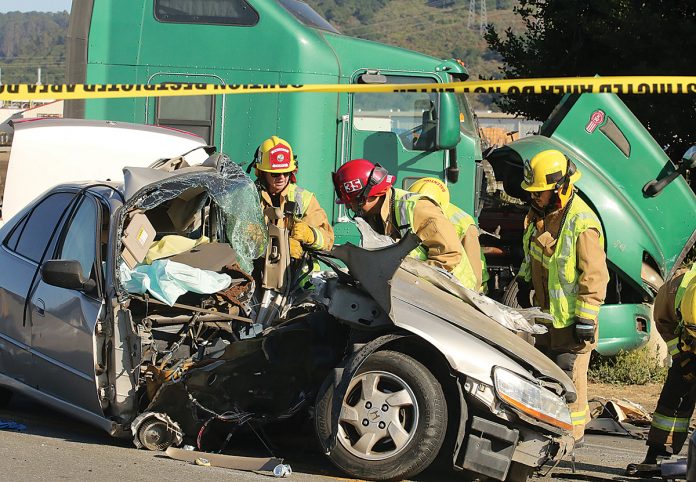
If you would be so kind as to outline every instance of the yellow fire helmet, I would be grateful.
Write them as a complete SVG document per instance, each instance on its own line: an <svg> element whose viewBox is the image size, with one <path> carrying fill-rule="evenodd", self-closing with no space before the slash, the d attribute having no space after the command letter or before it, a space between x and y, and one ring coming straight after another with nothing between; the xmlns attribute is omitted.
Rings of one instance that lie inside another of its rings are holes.
<svg viewBox="0 0 696 482"><path fill-rule="evenodd" d="M680 311L684 325L689 325L693 326L696 325L696 277L694 277L687 286L680 304Z"/></svg>
<svg viewBox="0 0 696 482"><path fill-rule="evenodd" d="M558 196L562 207L566 205L573 191L573 184L579 180L581 176L574 163L560 151L551 149L543 151L537 154L530 160L524 160L524 179L520 186L528 192L536 192L552 190L556 192Z"/></svg>
<svg viewBox="0 0 696 482"><path fill-rule="evenodd" d="M422 178L412 184L409 189L412 192L426 195L435 200L444 210L450 203L450 196L449 191L445 183L439 179L431 177L425 177L427 178Z"/></svg>
<svg viewBox="0 0 696 482"><path fill-rule="evenodd" d="M271 136L262 143L257 150L255 156L254 163L257 177L259 176L258 171L281 173L294 172L297 168L297 163L293 154L292 148L288 142L276 136Z"/></svg>

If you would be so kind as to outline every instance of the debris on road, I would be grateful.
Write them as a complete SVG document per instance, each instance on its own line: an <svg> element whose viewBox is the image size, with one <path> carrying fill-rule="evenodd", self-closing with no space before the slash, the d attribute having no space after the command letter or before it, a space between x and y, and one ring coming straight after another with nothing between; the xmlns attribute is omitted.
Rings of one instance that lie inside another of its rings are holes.
<svg viewBox="0 0 696 482"><path fill-rule="evenodd" d="M592 420L587 424L586 429L587 433L592 433L608 435L624 435L639 439L643 439L647 436L645 432L650 425L652 418L650 414L640 405L625 399L612 399L608 400L601 397L594 397L590 402Z"/></svg>
<svg viewBox="0 0 696 482"><path fill-rule="evenodd" d="M23 424L12 421L6 421L0 420L0 430L6 430L25 431L27 427Z"/></svg>
<svg viewBox="0 0 696 482"><path fill-rule="evenodd" d="M169 447L165 453L168 457L176 460L194 463L197 465L202 465L246 471L274 471L274 476L277 468L279 473L286 473L287 475L275 475L280 477L286 477L292 473L289 465L283 464L283 459L272 457L266 457L262 458L254 457L237 456L211 453ZM278 469L279 466L287 467L284 469ZM203 461L207 462L207 464L201 462Z"/></svg>

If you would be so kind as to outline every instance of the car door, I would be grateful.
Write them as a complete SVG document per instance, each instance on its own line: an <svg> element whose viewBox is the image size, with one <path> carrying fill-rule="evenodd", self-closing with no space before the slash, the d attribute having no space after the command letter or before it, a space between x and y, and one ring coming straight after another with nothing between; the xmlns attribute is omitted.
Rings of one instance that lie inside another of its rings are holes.
<svg viewBox="0 0 696 482"><path fill-rule="evenodd" d="M13 378L24 383L28 383L32 368L30 349L31 341L31 323L25 302L33 282L38 274L39 265L44 254L49 251L54 243L65 213L76 193L64 192L54 192L37 201L23 213L10 220L3 231L7 234L0 247L0 374Z"/></svg>
<svg viewBox="0 0 696 482"><path fill-rule="evenodd" d="M38 277L30 304L31 326L31 345L34 364L32 383L42 391L97 414L102 415L95 377L95 327L103 307L98 288L89 293L50 285ZM79 260L85 279L93 278L99 287L103 284L98 280L101 276L98 244L101 240L100 204L91 195L84 195L66 222L51 259L68 260Z"/></svg>

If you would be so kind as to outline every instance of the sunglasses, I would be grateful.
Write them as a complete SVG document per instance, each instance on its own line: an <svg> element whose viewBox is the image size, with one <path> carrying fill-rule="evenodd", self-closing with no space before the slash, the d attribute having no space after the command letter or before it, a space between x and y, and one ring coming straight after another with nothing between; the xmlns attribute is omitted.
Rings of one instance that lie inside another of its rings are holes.
<svg viewBox="0 0 696 482"><path fill-rule="evenodd" d="M279 173L271 172L273 173L269 173L273 178L277 178L281 176L285 177L289 177L291 173L289 172L283 173Z"/></svg>

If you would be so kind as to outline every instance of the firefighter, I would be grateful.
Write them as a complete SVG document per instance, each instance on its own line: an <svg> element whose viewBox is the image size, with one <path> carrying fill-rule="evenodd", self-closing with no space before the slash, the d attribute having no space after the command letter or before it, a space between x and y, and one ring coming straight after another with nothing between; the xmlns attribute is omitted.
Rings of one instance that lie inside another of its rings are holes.
<svg viewBox="0 0 696 482"><path fill-rule="evenodd" d="M437 202L426 196L401 190L393 187L396 178L381 166L364 159L353 159L342 166L332 175L337 197L336 203L346 205L357 215L363 218L379 234L387 235L396 240L406 235L410 229L421 239L421 244L411 255L454 274L459 278L459 267L462 256L462 248L454 227L445 216Z"/></svg>
<svg viewBox="0 0 696 482"><path fill-rule="evenodd" d="M654 302L654 317L657 329L665 341L672 358L672 363L656 407L647 440L648 449L644 461L639 464L628 464L627 475L659 475L658 461L679 453L687 438L690 422L696 403L696 394L694 390L696 383L696 264L689 270L681 270L660 288Z"/></svg>
<svg viewBox="0 0 696 482"><path fill-rule="evenodd" d="M455 227L458 236L464 250L460 270L463 274L461 281L464 286L477 291L481 291L483 274L483 259L479 239L479 231L472 216L450 202L450 195L447 185L438 178L422 178L412 184L409 190L413 192L426 195L435 200L441 207L445 215Z"/></svg>
<svg viewBox="0 0 696 482"><path fill-rule="evenodd" d="M591 351L596 347L598 335L598 312L605 298L609 276L604 248L603 230L596 214L577 194L573 184L582 176L571 160L558 150L545 150L524 162L524 178L521 187L530 193L530 209L525 219L525 229L523 237L524 260L521 267L518 280L521 295L518 299L526 298L528 304L530 289L534 289L534 304L551 313L554 322L548 324L548 333L536 336L535 345L569 375L577 390L577 400L570 404L573 434L577 446L582 445L585 426L590 417L587 401L587 374Z"/></svg>
<svg viewBox="0 0 696 482"><path fill-rule="evenodd" d="M330 250L333 246L334 232L325 212L321 207L313 193L296 185L296 176L298 169L298 163L288 142L276 136L272 136L264 141L256 151L253 163L255 171L261 204L266 216L266 223L270 222L290 230L290 256L295 259L301 258L305 249ZM268 207L278 208L286 215L276 220L270 220L266 211Z"/></svg>

